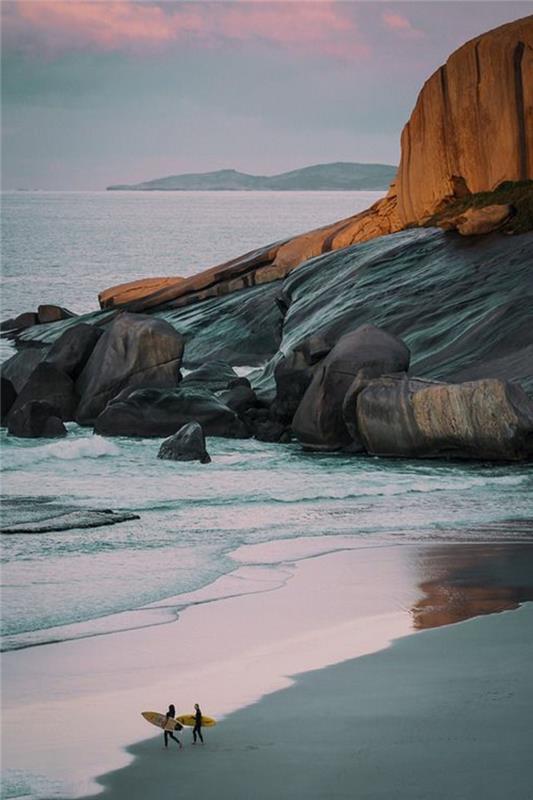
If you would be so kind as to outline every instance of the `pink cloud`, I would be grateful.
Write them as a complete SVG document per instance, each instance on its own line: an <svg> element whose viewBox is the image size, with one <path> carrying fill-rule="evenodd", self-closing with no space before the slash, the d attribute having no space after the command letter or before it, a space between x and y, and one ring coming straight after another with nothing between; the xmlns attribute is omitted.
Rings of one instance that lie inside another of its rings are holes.
<svg viewBox="0 0 533 800"><path fill-rule="evenodd" d="M333 2L299 3L263 3L259 2L201 3L181 2L161 4L137 2L130 0L83 1L75 0L19 0L12 4L4 24L12 40L31 44L32 49L52 55L79 49L102 51L121 50L147 50L183 43L210 46L222 42L265 42L287 49L299 50L344 59L365 57L370 49L360 39L355 21L347 8Z"/></svg>
<svg viewBox="0 0 533 800"><path fill-rule="evenodd" d="M425 35L423 31L414 27L408 19L403 15L396 12L388 11L384 11L381 15L382 20L386 28L402 35L412 38L419 38Z"/></svg>

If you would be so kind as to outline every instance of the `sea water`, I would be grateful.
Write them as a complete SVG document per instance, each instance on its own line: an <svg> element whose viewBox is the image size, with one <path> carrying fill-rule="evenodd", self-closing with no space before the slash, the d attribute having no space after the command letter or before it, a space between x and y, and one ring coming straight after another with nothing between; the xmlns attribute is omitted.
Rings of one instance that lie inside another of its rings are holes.
<svg viewBox="0 0 533 800"><path fill-rule="evenodd" d="M109 508L137 513L140 519L112 526L47 533L2 536L2 589L4 648L9 649L47 640L47 630L55 639L76 636L76 625L86 633L112 615L204 587L239 567L232 556L241 546L306 537L331 537L331 547L349 537L365 546L383 543L451 539L462 541L530 536L532 474L529 467L394 460L303 453L297 444L269 444L251 440L208 439L211 465L158 461L159 439L102 438L70 422L68 438L55 441L18 439L1 432L2 455L3 525L42 519L73 509ZM34 308L40 303L59 303L78 313L97 308L96 292L111 285L149 275L188 275L262 245L358 212L377 199L378 193L301 192L93 193L15 193L3 195L3 318ZM14 351L3 342L3 357Z"/></svg>

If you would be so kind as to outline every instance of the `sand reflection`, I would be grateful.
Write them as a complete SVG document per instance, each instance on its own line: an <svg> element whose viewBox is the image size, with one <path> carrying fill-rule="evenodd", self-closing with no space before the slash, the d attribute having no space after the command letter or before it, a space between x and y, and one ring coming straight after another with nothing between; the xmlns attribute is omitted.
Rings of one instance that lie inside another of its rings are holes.
<svg viewBox="0 0 533 800"><path fill-rule="evenodd" d="M478 616L517 608L523 602L533 600L533 545L521 543L486 543L467 545L446 544L417 550L416 569L423 578L418 585L423 595L411 608L414 629L418 630L446 625Z"/></svg>

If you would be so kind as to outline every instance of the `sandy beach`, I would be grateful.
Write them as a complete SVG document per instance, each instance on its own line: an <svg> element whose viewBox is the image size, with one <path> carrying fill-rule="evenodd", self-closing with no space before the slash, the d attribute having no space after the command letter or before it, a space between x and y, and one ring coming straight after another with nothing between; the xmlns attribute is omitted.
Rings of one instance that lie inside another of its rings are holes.
<svg viewBox="0 0 533 800"><path fill-rule="evenodd" d="M353 797L356 786L358 797L478 797L485 782L484 796L497 797L498 781L489 779L481 758L502 775L512 767L519 782L518 762L525 759L525 743L531 736L531 688L529 680L531 606L517 607L532 597L531 580L533 549L527 543L463 544L444 543L362 547L359 539L322 537L244 547L234 553L235 571L206 589L134 612L129 630L93 635L81 625L70 633L80 637L3 654L4 726L3 755L7 796L76 797L104 792L115 798L175 797L176 785L207 797ZM220 724L206 733L206 747L190 747L190 730L181 734L187 746L181 753L163 749L162 736L139 716L142 710L164 710L173 701L179 714L191 710L195 701ZM465 737L473 740L462 782L472 775L462 795L449 783ZM427 793L436 768L442 771L437 794ZM29 752L27 719L37 721ZM135 628L144 612L153 624ZM108 630L128 620L107 619ZM423 751L424 772L418 768Z"/></svg>

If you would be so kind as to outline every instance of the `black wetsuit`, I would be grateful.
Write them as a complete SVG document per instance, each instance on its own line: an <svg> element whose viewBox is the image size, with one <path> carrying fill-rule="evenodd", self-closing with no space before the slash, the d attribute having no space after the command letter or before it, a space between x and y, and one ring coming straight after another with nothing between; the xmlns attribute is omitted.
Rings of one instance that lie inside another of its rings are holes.
<svg viewBox="0 0 533 800"><path fill-rule="evenodd" d="M181 748L181 743L179 739L175 737L173 732L171 731L164 730L164 739L165 747L168 747L168 737L172 738ZM169 712L167 712L166 715L166 720L173 719L173 718Z"/></svg>
<svg viewBox="0 0 533 800"><path fill-rule="evenodd" d="M202 718L201 710L197 709L195 713L195 725L193 729L193 740L196 744L197 735L203 744L203 737L201 732Z"/></svg>

